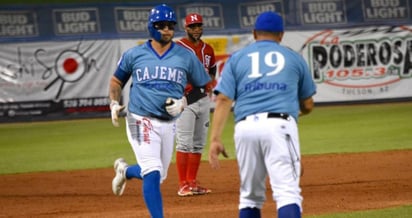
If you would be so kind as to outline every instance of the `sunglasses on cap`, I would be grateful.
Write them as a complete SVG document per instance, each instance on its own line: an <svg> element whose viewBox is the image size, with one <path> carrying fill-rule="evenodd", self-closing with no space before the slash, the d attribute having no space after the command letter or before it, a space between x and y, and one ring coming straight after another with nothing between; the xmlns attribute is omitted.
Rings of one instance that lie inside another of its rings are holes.
<svg viewBox="0 0 412 218"><path fill-rule="evenodd" d="M186 26L191 29L197 28L199 28L203 27L203 24L202 23L196 23L194 24L190 24Z"/></svg>
<svg viewBox="0 0 412 218"><path fill-rule="evenodd" d="M167 26L169 30L174 30L175 28L176 23L167 21L159 21L161 22L156 22L153 24L154 28L158 30L162 30Z"/></svg>

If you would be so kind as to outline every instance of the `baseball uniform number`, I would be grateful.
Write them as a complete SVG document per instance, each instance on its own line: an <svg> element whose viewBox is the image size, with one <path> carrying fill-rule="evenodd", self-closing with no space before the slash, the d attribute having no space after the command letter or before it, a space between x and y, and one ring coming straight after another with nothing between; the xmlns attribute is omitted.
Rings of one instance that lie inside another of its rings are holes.
<svg viewBox="0 0 412 218"><path fill-rule="evenodd" d="M285 65L285 59L283 55L281 53L277 52L267 52L264 58L264 63L269 67L275 68L273 70L273 71L267 73L266 76L270 76L275 75L282 71ZM260 73L260 67L259 69L260 63L260 53L258 52L254 52L247 55L251 58L251 65L252 73L247 77L252 78L257 78L262 76L262 73ZM275 60L275 62L272 61Z"/></svg>

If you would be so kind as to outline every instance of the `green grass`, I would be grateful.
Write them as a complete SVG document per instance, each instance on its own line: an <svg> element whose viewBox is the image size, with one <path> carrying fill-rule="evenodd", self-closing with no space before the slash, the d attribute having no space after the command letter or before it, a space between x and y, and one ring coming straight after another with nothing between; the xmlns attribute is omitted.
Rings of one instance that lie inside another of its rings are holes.
<svg viewBox="0 0 412 218"><path fill-rule="evenodd" d="M363 211L347 213L333 214L320 215L312 216L306 216L304 217L311 218L410 218L412 213L412 206L401 206L403 207L398 207L386 209L373 210L367 211Z"/></svg>
<svg viewBox="0 0 412 218"><path fill-rule="evenodd" d="M376 151L396 149L412 149L412 143L411 125L412 121L412 102L400 103L347 106L319 107L315 108L312 114L300 118L300 123L301 149L303 154L339 153L350 152L361 152Z"/></svg>
<svg viewBox="0 0 412 218"><path fill-rule="evenodd" d="M41 171L52 171L110 167L114 158L122 156L131 161L136 160L126 137L124 126L124 119L120 119L122 127L114 128L109 117L103 119L90 119L63 121L23 123L9 123L0 125L0 174L19 173ZM412 102L407 103L343 106L316 107L312 114L300 118L299 123L302 155L313 154L375 151L405 149L412 149L412 136L411 132L412 114ZM233 139L233 131L234 127L233 116L230 116L223 137L223 141L231 159L235 158ZM207 160L207 153L204 154L202 160Z"/></svg>
<svg viewBox="0 0 412 218"><path fill-rule="evenodd" d="M128 143L124 132L124 128L114 128L109 119L98 119L48 122L5 124L0 125L0 152L2 156L0 160L0 174L9 173L17 173L37 171L49 171L75 169L90 168L98 168L111 165L114 157L122 155L133 159L132 151Z"/></svg>
<svg viewBox="0 0 412 218"><path fill-rule="evenodd" d="M64 121L17 123L8 123L0 124L0 175L5 174L48 171L60 171L93 168L100 168L111 167L114 159L121 156L132 162L135 158L125 134L124 119L120 119L122 127L116 128L112 126L110 117L102 119L88 119ZM312 113L299 119L299 126L302 151L302 155L315 154L379 151L403 149L412 149L412 136L411 132L412 114L412 102L397 103L343 106L326 106L316 107ZM311 218L387 218L392 217L407 218L412 214L412 206L406 206L388 209L365 211L317 216L304 216ZM233 116L230 116L224 132L223 141L231 159L235 157L233 141L233 131L234 125ZM207 160L207 153L203 154L203 160Z"/></svg>

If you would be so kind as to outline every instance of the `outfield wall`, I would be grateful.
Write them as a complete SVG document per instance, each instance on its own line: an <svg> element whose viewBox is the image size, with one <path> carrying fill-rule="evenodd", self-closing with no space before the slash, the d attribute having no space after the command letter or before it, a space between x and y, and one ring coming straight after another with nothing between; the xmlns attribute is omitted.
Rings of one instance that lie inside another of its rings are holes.
<svg viewBox="0 0 412 218"><path fill-rule="evenodd" d="M253 42L251 32L256 15L263 10L279 11L285 18L286 33L282 43L303 55L307 61L319 90L314 99L316 103L353 102L405 99L412 98L412 17L411 12L412 0L371 0L353 1L349 0L241 1L237 3L222 0L193 3L169 3L176 11L179 22L179 28L176 32L176 38L183 36L183 19L189 12L198 12L204 16L204 39L214 47L217 57L219 74L231 53ZM41 119L60 119L101 116L108 116L108 83L122 52L147 40L147 22L148 10L155 4L94 4L31 6L0 6L0 122L25 121ZM123 101L127 102L127 90Z"/></svg>

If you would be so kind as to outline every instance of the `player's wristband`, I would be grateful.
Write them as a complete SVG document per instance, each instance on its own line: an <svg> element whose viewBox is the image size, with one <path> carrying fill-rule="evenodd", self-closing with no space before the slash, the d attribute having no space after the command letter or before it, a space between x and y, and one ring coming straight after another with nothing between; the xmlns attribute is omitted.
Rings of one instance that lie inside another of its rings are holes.
<svg viewBox="0 0 412 218"><path fill-rule="evenodd" d="M117 106L115 105L119 106L119 102L115 100L112 100L110 104L110 109L112 110L114 106Z"/></svg>

